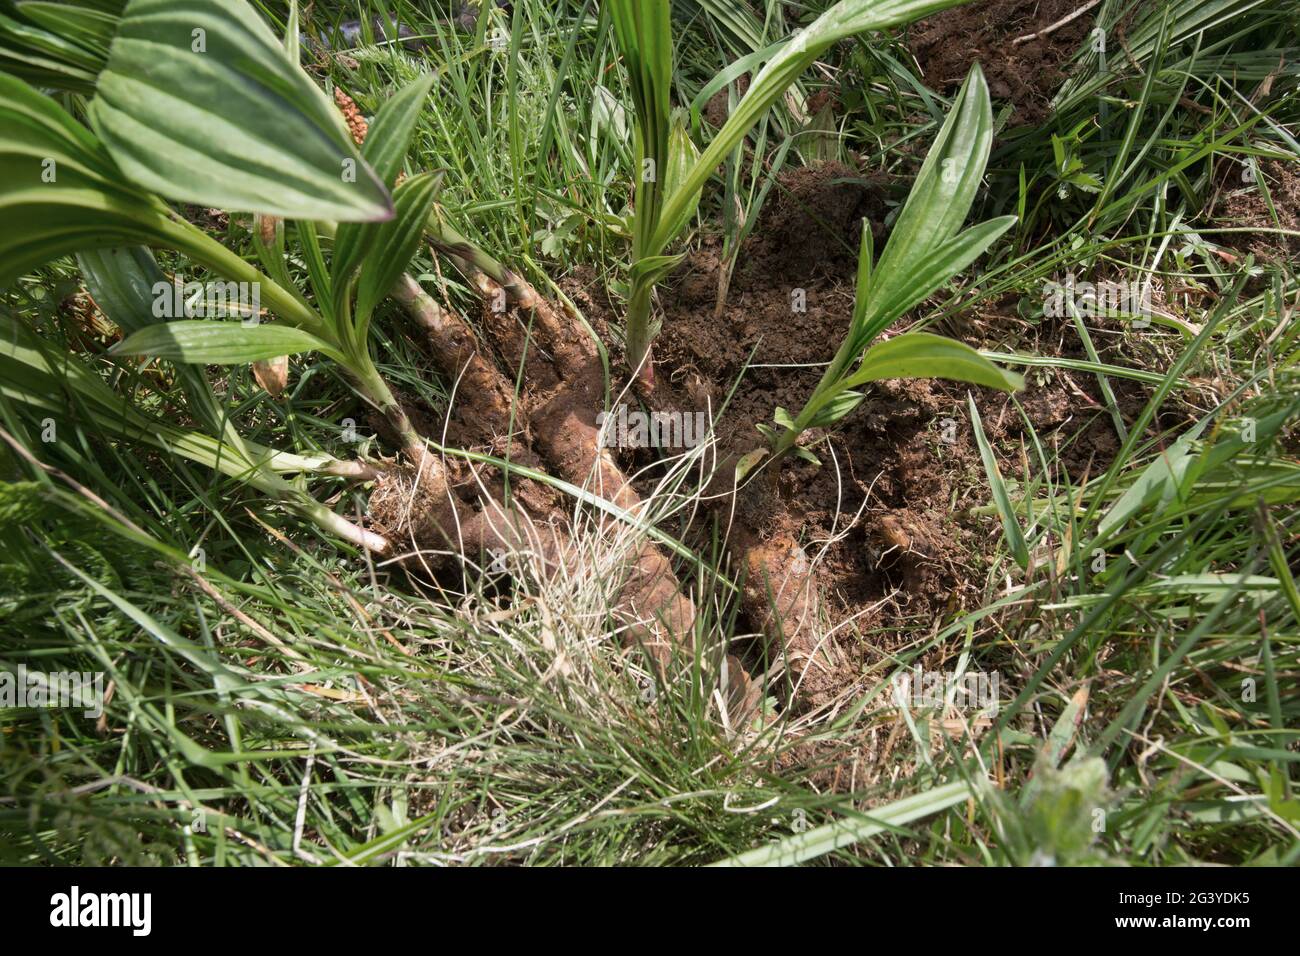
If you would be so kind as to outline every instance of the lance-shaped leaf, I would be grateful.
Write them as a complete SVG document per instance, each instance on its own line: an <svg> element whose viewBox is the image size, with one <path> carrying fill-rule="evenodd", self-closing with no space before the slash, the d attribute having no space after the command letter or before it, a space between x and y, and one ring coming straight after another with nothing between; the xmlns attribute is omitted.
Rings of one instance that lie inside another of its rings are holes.
<svg viewBox="0 0 1300 956"><path fill-rule="evenodd" d="M374 309L390 291L418 248L442 178L441 173L427 173L407 179L395 192L396 215L392 221L383 224L363 265L357 289L356 321L359 332L357 340L364 341L370 317Z"/></svg>
<svg viewBox="0 0 1300 956"><path fill-rule="evenodd" d="M996 365L965 344L948 338L923 332L910 332L879 343L867 350L858 369L853 373L819 389L800 414L798 425L793 431L829 425L854 409L863 397L852 390L871 382L907 378L940 378L1011 391L1024 389L1023 378Z"/></svg>
<svg viewBox="0 0 1300 956"><path fill-rule="evenodd" d="M858 347L864 347L899 316L970 263L1015 221L1011 216L987 222L956 236L974 201L987 161L993 137L991 107L986 83L978 64L973 65L953 106L925 160L894 227L864 295L858 294L853 324Z"/></svg>
<svg viewBox="0 0 1300 956"><path fill-rule="evenodd" d="M126 6L89 112L92 125L122 171L134 183L168 198L219 208L257 212L295 219L366 221L387 219L392 213L391 197L359 154L336 108L285 51L281 43L245 0L131 0Z"/></svg>
<svg viewBox="0 0 1300 956"><path fill-rule="evenodd" d="M606 3L625 63L637 118L636 135L639 163L635 196L637 256L653 253L646 245L655 230L664 191L659 185L670 162L672 61L671 0L610 0Z"/></svg>
<svg viewBox="0 0 1300 956"><path fill-rule="evenodd" d="M82 251L76 257L87 287L97 307L127 335L164 320L154 315L160 285L170 289L173 281L164 274L149 249L137 247ZM177 370L179 383L184 391L190 412L211 435L223 435L235 445L241 441L226 410L222 407L201 368L183 365Z"/></svg>
<svg viewBox="0 0 1300 956"><path fill-rule="evenodd" d="M869 30L880 30L906 23L958 4L965 0L841 0L808 26L792 36L771 58L755 76L745 95L704 151L665 202L661 222L643 254L651 255L661 252L676 236L671 230L683 221L683 211L698 200L698 194L712 173L794 82L800 74L835 43Z"/></svg>
<svg viewBox="0 0 1300 956"><path fill-rule="evenodd" d="M77 260L88 289L95 303L127 336L139 329L164 320L153 315L160 284L171 288L172 282L158 265L151 251L142 247L118 248L90 251L78 255Z"/></svg>
<svg viewBox="0 0 1300 956"><path fill-rule="evenodd" d="M9 57L36 65L54 66L59 65L75 67L81 76L81 70L92 79L105 62L106 52L97 53L57 31L53 31L37 21L20 19L0 13L0 49Z"/></svg>
<svg viewBox="0 0 1300 956"><path fill-rule="evenodd" d="M288 326L267 324L249 325L225 321L183 320L148 326L132 334L109 350L114 354L148 356L186 363L223 365L244 364L263 359L309 351L321 351L337 358L338 354L329 344L307 332Z"/></svg>
<svg viewBox="0 0 1300 956"><path fill-rule="evenodd" d="M15 5L22 16L50 32L75 44L93 54L101 65L107 57L107 52L118 23L118 15L106 11L64 2L45 2L41 0L23 0Z"/></svg>
<svg viewBox="0 0 1300 956"><path fill-rule="evenodd" d="M369 163L387 187L393 186L408 150L418 116L434 80L433 74L429 74L412 82L383 103L370 126L362 151L363 158ZM354 278L354 273L376 238L379 226L365 223L344 223L339 226L335 240L332 267L332 298L337 301L343 299L347 288Z"/></svg>
<svg viewBox="0 0 1300 956"><path fill-rule="evenodd" d="M1016 222L1015 216L1004 216L975 225L935 247L917 251L916 256L892 260L893 275L886 277L883 269L877 268L869 275L879 278L879 283L873 286L868 278L867 309L852 327L855 350L860 351L897 319L922 302L977 259L1004 233Z"/></svg>
<svg viewBox="0 0 1300 956"><path fill-rule="evenodd" d="M0 314L0 396L66 422L90 421L101 434L143 443L194 460L231 476L245 479L263 490L282 496L293 490L277 476L301 472L348 473L347 465L325 454L303 456L291 454L248 441L231 442L229 432L219 437L180 427L140 411L77 357L56 351L15 318Z"/></svg>
<svg viewBox="0 0 1300 956"><path fill-rule="evenodd" d="M668 158L668 167L665 178L665 195L673 195L688 174L699 157L699 152L686 130L683 120L679 117L674 121L669 135ZM688 202L679 208L677 221L664 224L673 235L680 235L694 215L698 204L700 194L697 191L692 202Z"/></svg>
<svg viewBox="0 0 1300 956"><path fill-rule="evenodd" d="M434 74L425 74L404 87L383 103L369 127L362 153L386 187L392 187L408 151L418 117L435 80Z"/></svg>

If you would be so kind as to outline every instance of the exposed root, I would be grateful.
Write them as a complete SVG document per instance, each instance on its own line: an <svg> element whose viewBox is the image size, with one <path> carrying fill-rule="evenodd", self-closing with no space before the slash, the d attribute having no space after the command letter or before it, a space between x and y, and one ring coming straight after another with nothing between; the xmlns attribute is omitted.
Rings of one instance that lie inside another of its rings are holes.
<svg viewBox="0 0 1300 956"><path fill-rule="evenodd" d="M371 494L369 508L372 523L394 541L408 546L403 559L413 568L435 573L455 561L465 561L480 569L503 569L505 555L527 553L541 560L539 567L557 569L569 539L553 521L545 525L534 520L516 503L507 506L486 492L471 503L450 492L442 499L435 498L419 485L411 469L385 474Z"/></svg>
<svg viewBox="0 0 1300 956"><path fill-rule="evenodd" d="M640 642L661 665L666 665L677 647L693 652L696 611L692 598L683 593L669 561L659 548L643 544L632 559L627 576L616 597L616 610L633 624L628 632L628 640Z"/></svg>
<svg viewBox="0 0 1300 956"><path fill-rule="evenodd" d="M509 382L497 368L484 359L471 329L457 314L443 308L409 275L403 275L394 288L392 295L426 332L436 362L456 386L456 406L459 420L472 430L492 436L509 434L511 428L512 389Z"/></svg>
<svg viewBox="0 0 1300 956"><path fill-rule="evenodd" d="M730 541L731 554L745 581L740 604L753 626L764 636L766 656L776 668L783 668L797 700L805 707L818 707L834 694L834 675L840 654L832 639L823 637L825 614L815 565L794 534L782 527L766 531L770 516L781 512L770 500L776 493L768 475L752 473L749 481L737 487L736 470L745 456L733 452L719 463L702 494L717 508L736 501Z"/></svg>
<svg viewBox="0 0 1300 956"><path fill-rule="evenodd" d="M509 291L480 270L473 276L485 299L485 315L501 318L500 302L515 299L529 305L529 317L551 368L550 381L559 383L549 395L538 397L526 407L515 402L510 380L484 355L474 334L462 317L440 306L409 275L400 280L392 293L426 332L436 362L456 385L458 425L469 441L491 446L506 435L511 459L537 465L527 444L514 440L514 435L527 435L558 477L586 487L632 513L639 513L641 501L607 449L601 447L595 416L603 406L603 373L594 344L528 284L516 276ZM514 499L506 506L485 486L467 502L459 499L438 473L431 483L419 515L413 502L394 507L393 486L377 491L371 506L377 521L396 528L420 550L447 551L469 555L515 550L525 543L522 531L533 519ZM668 559L651 544L640 542L629 556L627 575L615 598L615 614L625 622L628 643L642 643L659 662L666 663L676 645L693 648L695 607L681 589ZM554 513L540 494L533 496L539 515ZM533 434L529 420L545 421L546 427ZM533 353L531 366L535 369L544 356Z"/></svg>
<svg viewBox="0 0 1300 956"><path fill-rule="evenodd" d="M602 446L595 417L604 406L604 373L595 345L574 320L537 293L529 283L500 266L495 270L510 282L506 286L466 261L472 247L465 246L461 260L482 296L494 336L507 339L507 361L529 361L530 380L550 383L550 392L533 396L526 408L512 408L516 432L526 433L556 476L592 491L638 517L643 503L609 451ZM652 543L639 539L626 558L627 575L615 597L615 613L626 625L626 642L641 644L663 666L679 648L693 649L696 612L693 601L683 591L666 555ZM511 420L509 380L482 355L474 336L462 318L438 306L412 282L401 283L395 293L427 331L437 361L447 372L469 384L470 417L486 435L501 434ZM538 349L527 354L510 354L523 347L508 335L503 318L533 328ZM545 422L543 429L531 430L529 421ZM502 304L511 305L518 313L509 312Z"/></svg>
<svg viewBox="0 0 1300 956"><path fill-rule="evenodd" d="M781 527L764 537L747 526L733 530L732 547L743 574L742 609L764 636L769 660L776 670L784 670L788 684L801 706L816 708L835 695L840 653L833 640L825 633L823 607L814 564L794 534Z"/></svg>
<svg viewBox="0 0 1300 956"><path fill-rule="evenodd" d="M603 447L596 419L604 404L604 372L595 345L578 324L519 280L524 289L524 302L534 303L522 321L531 321L541 353L549 357L557 384L550 392L534 397L532 419L547 424L533 435L535 444L558 476L585 487L639 518L644 504L608 448ZM675 647L693 650L696 613L693 601L683 590L665 553L650 541L640 540L628 557L628 574L616 597L616 612L631 624L626 639L641 643L663 664L672 656Z"/></svg>
<svg viewBox="0 0 1300 956"><path fill-rule="evenodd" d="M486 355L464 318L438 304L411 277L402 277L393 294L426 332L436 362L456 383L458 422L479 441L490 443L511 432L512 460L531 454L529 444L513 440L525 434L556 476L589 489L638 518L645 505L601 438L595 417L604 406L604 373L595 344L574 321L514 274L509 289L465 260L460 261L483 298L488 329L509 363L527 362L534 390L526 403L515 402L510 381ZM835 648L822 642L820 597L810 559L790 532L780 531L765 539L752 530L741 530L734 545L747 581L741 598L745 611L768 638L768 654L781 665L800 702L814 705L832 691ZM555 571L566 568L565 543L553 527L546 546L539 545L531 516L516 503L506 506L485 490L468 504L443 487L444 508L425 506L418 515L408 500L401 530L417 549L437 553L436 567L455 554L468 558L541 548L542 566ZM694 650L696 610L662 549L638 536L622 563L627 573L615 596L614 614L624 625L625 643L642 646L663 670L678 652ZM721 677L725 706L733 722L745 723L757 709L761 689L730 654ZM531 348L526 355L520 328L531 328ZM377 490L371 509L384 509L384 494ZM530 429L530 421L545 422L545 428Z"/></svg>
<svg viewBox="0 0 1300 956"><path fill-rule="evenodd" d="M725 708L733 730L742 730L758 713L762 697L762 686L750 676L736 655L727 654L724 659L724 666L720 684L724 695Z"/></svg>

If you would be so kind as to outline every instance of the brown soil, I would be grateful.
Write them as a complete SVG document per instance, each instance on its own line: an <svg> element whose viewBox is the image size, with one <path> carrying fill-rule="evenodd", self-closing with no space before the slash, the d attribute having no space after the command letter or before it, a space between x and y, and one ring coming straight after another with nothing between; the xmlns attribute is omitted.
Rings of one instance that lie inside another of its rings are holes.
<svg viewBox="0 0 1300 956"><path fill-rule="evenodd" d="M990 93L995 101L1007 101L1014 105L1013 125L1040 124L1050 113L1049 103L1066 77L1066 67L1094 25L1092 11L1045 36L1013 46L1014 39L1043 30L1072 13L1080 4L1080 0L980 0L940 13L915 23L909 30L908 44L930 86L940 91L954 90L964 79L972 63L978 61L987 77Z"/></svg>
<svg viewBox="0 0 1300 956"><path fill-rule="evenodd" d="M1244 228L1256 230L1274 230L1278 228L1300 232L1300 168L1297 164L1271 160L1260 164L1259 175L1267 189L1277 215L1276 222L1271 214L1259 182L1250 182L1243 179L1244 168L1236 163L1226 164L1214 217L1215 225L1227 228ZM1271 262L1295 261L1300 255L1300 237L1280 235L1268 232L1226 234L1216 239L1223 244Z"/></svg>
<svg viewBox="0 0 1300 956"><path fill-rule="evenodd" d="M724 87L712 96L707 102L702 112L704 118L713 128L720 128L730 116L729 104L730 96L728 87ZM750 83L750 74L743 74L733 83L737 100L743 97L748 90Z"/></svg>

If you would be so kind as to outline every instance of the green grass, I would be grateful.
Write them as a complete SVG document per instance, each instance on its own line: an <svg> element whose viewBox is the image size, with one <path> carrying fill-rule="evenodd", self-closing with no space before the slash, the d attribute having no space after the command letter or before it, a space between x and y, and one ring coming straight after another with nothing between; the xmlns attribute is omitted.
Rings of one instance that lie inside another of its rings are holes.
<svg viewBox="0 0 1300 956"><path fill-rule="evenodd" d="M117 437L81 409L46 443L39 410L0 396L0 669L104 671L113 688L102 726L70 710L0 710L0 862L29 864L140 863L322 865L834 863L876 865L1294 863L1300 855L1296 762L1300 705L1300 478L1295 429L1300 410L1300 291L1294 258L1248 259L1211 203L1245 186L1235 163L1300 162L1295 5L1177 1L1170 14L1129 25L1126 51L1084 52L1047 128L1000 127L970 221L1019 216L981 262L912 313L922 328L1000 307L1022 320L974 345L1036 382L1065 374L1106 383L1095 416L1114 429L1121 453L1079 477L1063 464L1089 419L1043 435L1029 423L1023 448L994 442L970 479L989 546L978 609L894 620L888 634L846 626L841 637L891 648L872 691L830 713L777 721L760 732L729 734L694 662L666 682L624 653L608 622L614 534L634 534L605 515L585 514L576 537L584 573L506 589L490 574L417 587L394 564L378 565L240 479ZM437 78L414 131L413 168L446 170L439 200L458 229L542 287L579 269L626 293L633 237L626 225L636 160L627 79L596 3L519 3L468 35L409 2L385 7L436 45L420 56L378 46L314 64L372 113L425 68ZM897 175L901 202L951 102L923 85L898 36L870 35L830 51L797 89L857 91L834 134L868 169ZM217 400L246 439L272 447L353 457L339 425L352 417L371 450L384 450L337 366L312 354L294 358L288 395L272 401L241 365L210 374ZM36 330L50 355L76 354L147 414L192 427L169 366L122 371L92 352L63 300L82 285L68 258L24 275L0 295L2 316ZM784 102L706 186L694 233L726 232L734 252L782 168L815 160L810 137ZM689 105L721 69L789 32L778 3L677 3L673 99ZM886 679L922 660L1003 677L995 722L975 739L935 733L935 714L898 714ZM684 527L692 504L680 470L654 505L662 534L692 543L705 666L740 625L721 549ZM1163 290L1150 328L1078 314L1050 327L1041 316L1043 281L1066 274L1152 276ZM380 375L437 411L453 386L431 374L416 330L388 303L371 323ZM474 315L474 298L448 263L420 251L410 270ZM365 490L323 477L311 489L337 513L354 518L365 509ZM317 23L379 13L379 3L316 3ZM1232 15L1213 32L1179 40L1179 25L1216 6ZM250 223L233 216L221 240L251 254ZM1105 0L1101 23L1119 24L1131 5ZM1056 359L1056 349L1077 344L1086 360ZM277 30L287 9L258 4ZM852 756L857 775L828 784ZM1115 395L1141 395L1137 415Z"/></svg>

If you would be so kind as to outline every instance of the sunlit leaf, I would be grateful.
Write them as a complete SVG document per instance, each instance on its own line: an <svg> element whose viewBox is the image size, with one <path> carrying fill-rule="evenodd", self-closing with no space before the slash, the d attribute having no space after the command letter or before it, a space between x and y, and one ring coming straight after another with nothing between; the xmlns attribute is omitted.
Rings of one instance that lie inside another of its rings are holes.
<svg viewBox="0 0 1300 956"><path fill-rule="evenodd" d="M904 378L941 378L1010 391L1022 389L1025 382L1020 375L1003 369L986 359L971 347L952 339L923 332L909 332L879 343L867 351L857 371L845 380L845 386L851 388L875 381Z"/></svg>
<svg viewBox="0 0 1300 956"><path fill-rule="evenodd" d="M380 220L392 215L391 200L383 184L359 154L337 109L285 51L280 41L245 0L129 0L89 111L91 123L128 180L170 199L224 209L258 212L289 218L347 221Z"/></svg>

